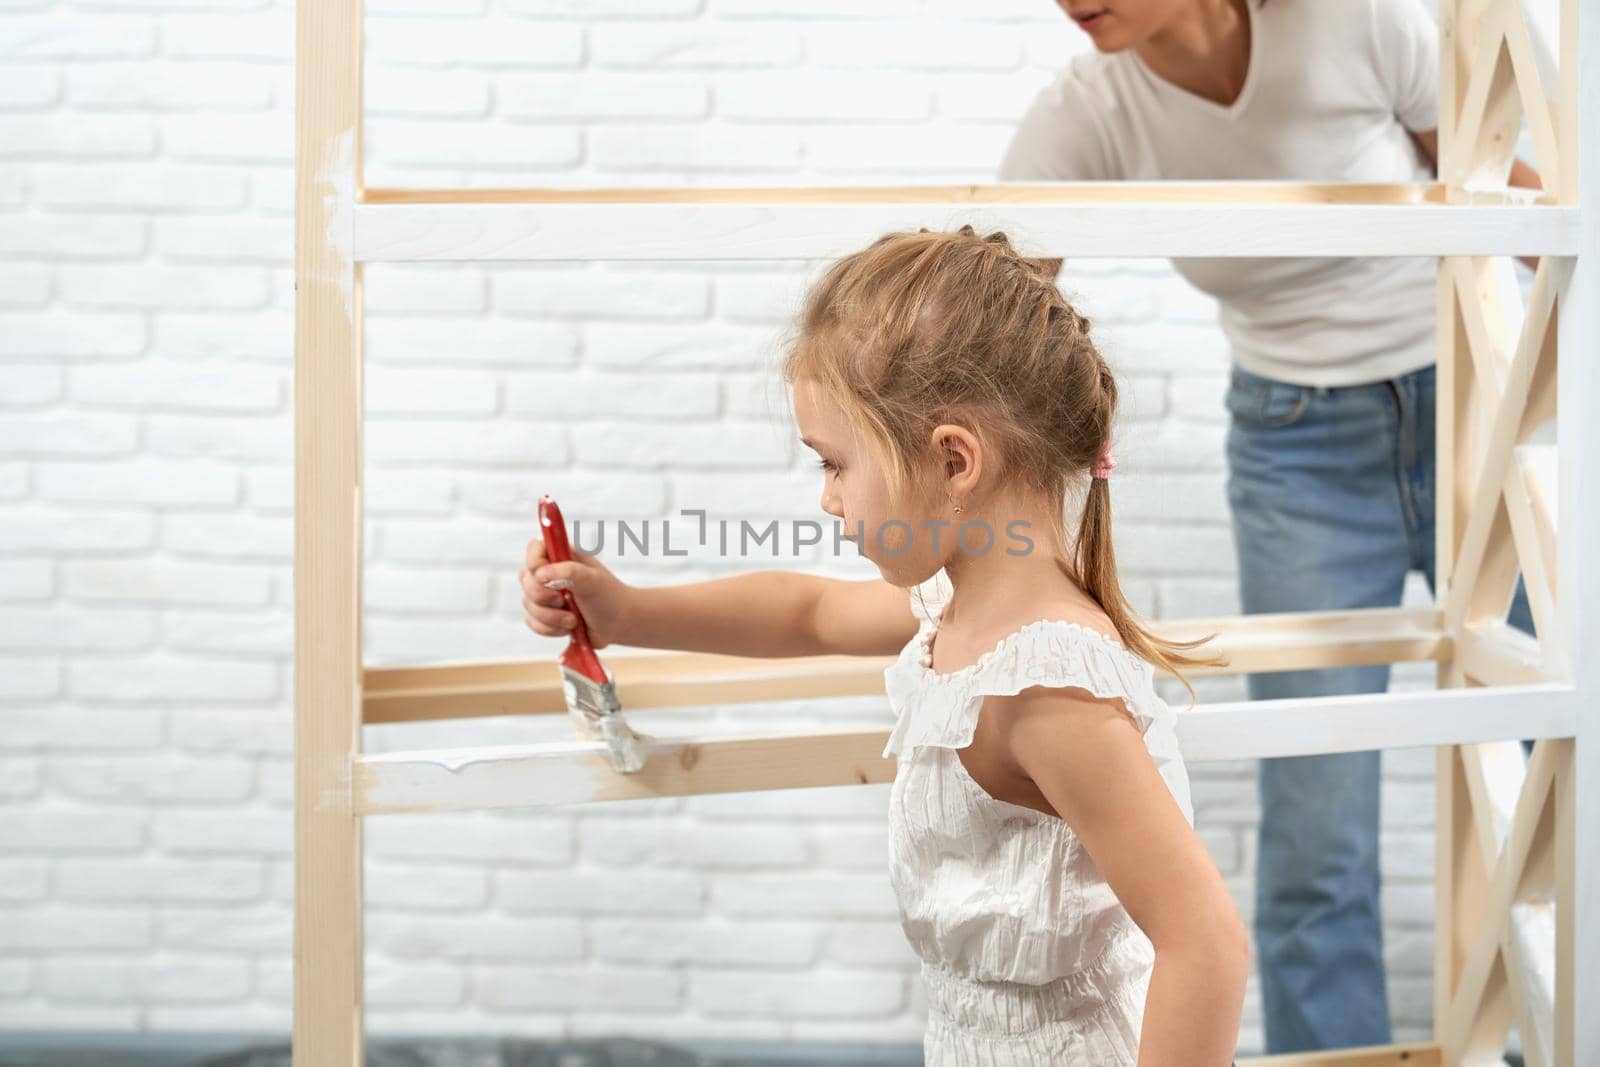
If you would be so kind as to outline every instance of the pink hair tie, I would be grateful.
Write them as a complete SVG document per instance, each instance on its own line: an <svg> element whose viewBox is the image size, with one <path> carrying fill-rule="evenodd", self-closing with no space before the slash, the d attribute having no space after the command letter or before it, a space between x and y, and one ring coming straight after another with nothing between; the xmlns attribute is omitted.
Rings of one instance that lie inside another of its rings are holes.
<svg viewBox="0 0 1600 1067"><path fill-rule="evenodd" d="M1111 443L1108 438L1101 449L1095 464L1091 471L1092 479L1108 479L1116 466L1116 461L1112 453Z"/></svg>

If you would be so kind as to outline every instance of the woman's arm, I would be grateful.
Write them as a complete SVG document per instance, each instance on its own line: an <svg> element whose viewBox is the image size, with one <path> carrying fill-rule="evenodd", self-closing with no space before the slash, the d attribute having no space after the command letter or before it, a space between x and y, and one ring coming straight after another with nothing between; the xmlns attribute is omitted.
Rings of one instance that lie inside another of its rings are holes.
<svg viewBox="0 0 1600 1067"><path fill-rule="evenodd" d="M1123 906L1155 946L1156 959L1146 998L1138 1067L1228 1067L1235 1052L1249 966L1249 936L1218 870L1153 763L1137 726L1118 700L1098 700L1082 690L1035 686L1011 697L989 697L984 714L995 709L1006 752L1070 825Z"/></svg>
<svg viewBox="0 0 1600 1067"><path fill-rule="evenodd" d="M1519 158L1514 157L1507 185L1523 188L1543 189L1542 180L1537 171ZM1408 131L1437 172L1438 154L1438 133L1437 128L1423 131Z"/></svg>
<svg viewBox="0 0 1600 1067"><path fill-rule="evenodd" d="M1542 179L1537 171L1519 158L1513 158L1507 185L1520 188L1543 189ZM1438 162L1438 133L1437 128L1423 131L1407 131L1433 166L1436 174ZM1537 257L1518 257L1520 262L1532 269L1537 269L1539 261Z"/></svg>

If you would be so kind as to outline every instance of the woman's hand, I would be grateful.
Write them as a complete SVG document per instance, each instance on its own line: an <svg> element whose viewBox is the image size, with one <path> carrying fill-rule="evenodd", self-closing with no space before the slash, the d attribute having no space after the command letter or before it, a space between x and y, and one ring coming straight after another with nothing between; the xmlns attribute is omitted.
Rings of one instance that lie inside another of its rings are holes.
<svg viewBox="0 0 1600 1067"><path fill-rule="evenodd" d="M560 589L565 588L576 598L594 648L600 648L623 639L623 625L633 610L633 598L637 590L618 579L597 557L583 553L573 546L571 562L549 563L543 539L535 538L528 543L523 567L518 574L526 625L541 636L562 636L570 634L576 620L572 612L567 610ZM554 588L544 584L550 581L557 583Z"/></svg>

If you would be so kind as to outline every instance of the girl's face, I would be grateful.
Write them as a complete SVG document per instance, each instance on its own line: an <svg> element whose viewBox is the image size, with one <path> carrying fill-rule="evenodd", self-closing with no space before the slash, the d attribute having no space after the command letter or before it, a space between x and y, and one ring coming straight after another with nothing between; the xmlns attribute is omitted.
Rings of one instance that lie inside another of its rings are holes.
<svg viewBox="0 0 1600 1067"><path fill-rule="evenodd" d="M1192 0L1057 0L1058 6L1088 35L1098 51L1105 53L1123 51L1147 40L1165 28Z"/></svg>
<svg viewBox="0 0 1600 1067"><path fill-rule="evenodd" d="M940 564L933 551L930 529L922 523L935 517L934 509L922 505L898 506L892 502L881 458L864 442L858 442L846 417L813 379L800 378L793 384L794 415L804 444L816 453L823 478L821 509L840 520L843 539L855 541L861 554L872 561L892 585L907 586L917 584L936 572ZM941 547L952 542L953 534L947 530L941 538Z"/></svg>

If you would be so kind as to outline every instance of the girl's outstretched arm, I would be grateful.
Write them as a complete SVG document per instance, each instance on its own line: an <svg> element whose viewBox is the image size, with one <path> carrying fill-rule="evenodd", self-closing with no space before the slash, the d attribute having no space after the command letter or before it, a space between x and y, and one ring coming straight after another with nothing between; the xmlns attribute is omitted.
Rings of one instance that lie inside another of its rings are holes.
<svg viewBox="0 0 1600 1067"><path fill-rule="evenodd" d="M544 585L546 579L562 580L575 597L597 648L615 644L762 657L786 657L830 654L885 655L899 652L917 631L908 591L880 579L852 581L795 572L768 570L679 585L636 587L620 581L599 557L575 551L571 562L547 563L542 540L530 540L518 579L522 589L525 625L543 636L565 636L573 620L559 592Z"/></svg>
<svg viewBox="0 0 1600 1067"><path fill-rule="evenodd" d="M1229 1067L1235 1051L1249 967L1249 936L1220 874L1154 764L1139 729L1119 699L1099 699L1080 689L1036 686L1009 697L988 697L983 714L993 712L1000 751L1032 780L1074 832L1124 907L1155 946L1155 965L1147 992L1138 1067Z"/></svg>
<svg viewBox="0 0 1600 1067"><path fill-rule="evenodd" d="M639 588L635 602L636 616L629 642L641 646L753 656L776 657L840 654L885 655L899 652L917 631L907 591L879 579L852 581L785 571L761 571L703 582Z"/></svg>

